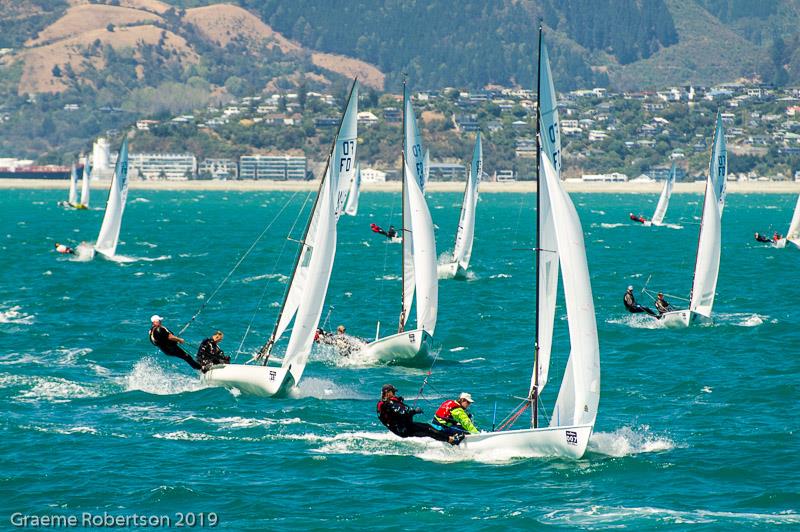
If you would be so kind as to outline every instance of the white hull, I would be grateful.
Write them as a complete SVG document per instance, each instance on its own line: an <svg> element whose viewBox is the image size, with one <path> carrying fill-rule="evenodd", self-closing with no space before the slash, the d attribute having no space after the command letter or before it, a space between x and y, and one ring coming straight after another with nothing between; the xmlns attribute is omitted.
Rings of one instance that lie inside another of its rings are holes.
<svg viewBox="0 0 800 532"><path fill-rule="evenodd" d="M407 331L379 339L367 345L364 351L365 357L381 363L390 363L399 364L425 360L428 356L432 336L426 331L417 329L411 331Z"/></svg>
<svg viewBox="0 0 800 532"><path fill-rule="evenodd" d="M231 389L237 389L246 394L264 397L270 397L284 393L294 385L294 380L288 368L269 366L237 364L222 364L213 366L210 370L201 376L201 382L210 386L219 386Z"/></svg>
<svg viewBox="0 0 800 532"><path fill-rule="evenodd" d="M478 452L491 451L501 453L510 457L560 457L578 459L584 455L593 429L593 425L578 425L574 426L513 430L498 432L474 434L467 435L458 447L463 449Z"/></svg>
<svg viewBox="0 0 800 532"><path fill-rule="evenodd" d="M791 239L782 238L773 244L774 247L781 249L786 247L789 243L796 248L800 249L800 241L790 240Z"/></svg>
<svg viewBox="0 0 800 532"><path fill-rule="evenodd" d="M438 277L440 278L467 279L467 270L461 267L458 262L452 262L438 265Z"/></svg>
<svg viewBox="0 0 800 532"><path fill-rule="evenodd" d="M688 309L682 309L684 310L673 311L665 313L660 318L664 326L670 328L679 328L688 327L694 325L710 325L714 323L710 316L707 316Z"/></svg>

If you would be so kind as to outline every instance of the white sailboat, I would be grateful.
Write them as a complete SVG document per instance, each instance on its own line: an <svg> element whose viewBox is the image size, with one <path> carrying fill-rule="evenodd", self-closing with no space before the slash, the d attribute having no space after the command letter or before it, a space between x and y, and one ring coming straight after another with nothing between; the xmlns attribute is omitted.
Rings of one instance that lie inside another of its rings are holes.
<svg viewBox="0 0 800 532"><path fill-rule="evenodd" d="M714 148L712 152L712 162L706 184L694 274L689 308L667 312L661 315L662 323L668 327L686 327L696 324L712 324L711 314L715 296L718 278L721 250L721 220L724 203L725 185L727 168L724 135L721 119L718 114L715 136Z"/></svg>
<svg viewBox="0 0 800 532"><path fill-rule="evenodd" d="M99 253L102 257L110 258L115 256L118 243L122 219L126 204L128 188L128 143L126 137L122 143L119 151L114 173L112 177L107 203L99 235L93 247L94 252Z"/></svg>
<svg viewBox="0 0 800 532"><path fill-rule="evenodd" d="M347 203L345 209L345 213L349 216L356 216L358 211L358 206L360 193L361 179L360 163L356 163L356 169L355 176L352 181L349 193L348 192Z"/></svg>
<svg viewBox="0 0 800 532"><path fill-rule="evenodd" d="M344 207L344 202L356 172L357 116L358 84L354 82L341 125L330 152L326 169L301 243L287 291L270 338L249 364L218 364L202 375L201 380L208 385L237 389L245 393L267 397L283 394L299 383L305 369L321 314L332 270L337 245L337 221ZM285 353L279 365L269 365L270 357L274 347L293 321L293 325Z"/></svg>
<svg viewBox="0 0 800 532"><path fill-rule="evenodd" d="M790 225L785 237L780 239L773 245L778 248L785 248L787 243L787 242L792 243L795 247L800 248L800 195L798 198Z"/></svg>
<svg viewBox="0 0 800 532"><path fill-rule="evenodd" d="M673 161L670 173L663 187L655 210L651 220L645 222L644 226L661 226L668 207L676 175L676 168Z"/></svg>
<svg viewBox="0 0 800 532"><path fill-rule="evenodd" d="M77 171L74 162L71 167L70 178L70 183L67 201L60 201L58 204L61 206L71 208L75 208L77 201Z"/></svg>
<svg viewBox="0 0 800 532"><path fill-rule="evenodd" d="M482 176L483 164L483 155L480 131L478 132L474 147L471 167L467 180L452 258L450 262L440 265L439 270L442 276L460 279L464 279L470 262L474 238L475 220L478 197L478 188Z"/></svg>
<svg viewBox="0 0 800 532"><path fill-rule="evenodd" d="M408 91L404 84L404 107L403 188L402 193L403 209L402 242L403 268L402 301L398 333L380 338L380 322L376 331L376 340L368 344L364 349L365 356L377 362L389 363L406 362L426 357L436 325L438 310L438 280L434 231L432 219L424 197L424 191L427 175L424 150ZM416 329L406 330L416 293Z"/></svg>
<svg viewBox="0 0 800 532"><path fill-rule="evenodd" d="M74 206L78 209L89 209L90 193L90 189L91 169L88 157L84 158L84 165L82 175L81 197L79 201L81 202Z"/></svg>
<svg viewBox="0 0 800 532"><path fill-rule="evenodd" d="M539 101L538 137L540 144L537 201L537 319L534 367L527 401L508 419L515 420L528 408L532 408L532 428L502 430L506 424L499 431L467 435L459 447L472 451L500 451L511 456L551 456L579 458L584 454L596 420L600 391L600 368L598 336L582 227L576 211L559 178L560 156L560 141L557 110L547 51L543 42L540 28ZM560 390L548 426L538 426L539 398L547 382L553 332L559 263L562 274L571 348Z"/></svg>

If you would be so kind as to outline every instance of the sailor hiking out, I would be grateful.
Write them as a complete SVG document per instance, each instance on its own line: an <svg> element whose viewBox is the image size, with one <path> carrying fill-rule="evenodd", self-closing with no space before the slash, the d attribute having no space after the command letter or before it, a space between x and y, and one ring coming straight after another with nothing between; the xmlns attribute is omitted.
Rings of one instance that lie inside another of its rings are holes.
<svg viewBox="0 0 800 532"><path fill-rule="evenodd" d="M182 359L194 369L200 370L201 366L179 345L184 343L183 339L175 335L162 324L163 318L158 315L152 315L151 320L152 326L149 333L150 342L160 349L164 354Z"/></svg>
<svg viewBox="0 0 800 532"><path fill-rule="evenodd" d="M413 416L422 413L422 409L418 407L411 407L405 404L403 397L397 396L395 387L389 383L382 387L381 398L378 402L376 408L379 420L393 433L403 438L414 437L427 437L457 445L463 439L463 435L454 435L449 431L440 430L428 424L413 421Z"/></svg>
<svg viewBox="0 0 800 532"><path fill-rule="evenodd" d="M442 403L436 412L433 419L433 423L440 426L445 430L453 434L475 433L479 432L472 420L472 415L468 410L469 406L474 402L470 394L465 392L460 394L458 400L448 400Z"/></svg>

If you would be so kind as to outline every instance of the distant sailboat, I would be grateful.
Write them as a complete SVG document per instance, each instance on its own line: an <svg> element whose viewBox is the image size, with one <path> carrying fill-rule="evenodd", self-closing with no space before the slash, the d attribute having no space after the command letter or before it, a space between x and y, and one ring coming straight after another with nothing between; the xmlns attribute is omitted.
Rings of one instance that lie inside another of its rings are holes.
<svg viewBox="0 0 800 532"><path fill-rule="evenodd" d="M82 176L82 182L80 203L74 206L78 209L89 209L90 193L90 189L91 169L88 157L85 158Z"/></svg>
<svg viewBox="0 0 800 532"><path fill-rule="evenodd" d="M724 135L721 119L718 115L710 170L706 184L694 274L689 308L664 313L661 317L662 323L669 327L687 327L694 324L712 324L711 314L715 297L718 278L721 250L721 220L724 203L725 185L727 168Z"/></svg>
<svg viewBox="0 0 800 532"><path fill-rule="evenodd" d="M119 151L114 173L112 177L105 213L99 234L93 250L106 258L114 257L119 240L122 219L126 204L128 188L128 143L126 137L122 143Z"/></svg>
<svg viewBox="0 0 800 532"><path fill-rule="evenodd" d="M356 168L355 176L352 182L350 190L348 194L346 207L345 208L345 213L349 216L356 216L358 211L358 206L360 193L361 179L360 163L357 163Z"/></svg>
<svg viewBox="0 0 800 532"><path fill-rule="evenodd" d="M59 202L60 206L71 208L75 208L77 201L77 171L74 162L71 167L70 178L70 183L68 196L68 200Z"/></svg>
<svg viewBox="0 0 800 532"><path fill-rule="evenodd" d="M539 89L538 93L540 114L537 123L538 170L536 267L537 273L537 320L534 350L534 364L528 396L520 408L508 416L499 431L467 435L459 446L468 450L498 452L504 455L578 458L583 457L595 424L600 394L600 367L599 346L591 287L582 228L575 208L559 179L560 145L557 110L548 56L540 28ZM562 274L570 340L570 351L561 385L548 426L541 427L538 420L539 398L547 382L555 314L559 261ZM528 408L532 409L531 428L513 430L510 425Z"/></svg>
<svg viewBox="0 0 800 532"><path fill-rule="evenodd" d="M646 226L658 226L662 225L669 203L676 175L676 168L673 161L671 168L670 173L664 184L654 213L650 221L645 223Z"/></svg>
<svg viewBox="0 0 800 532"><path fill-rule="evenodd" d="M337 221L344 207L344 202L356 172L357 118L358 84L354 82L338 133L329 154L328 163L307 224L288 287L272 333L268 341L249 364L218 364L202 375L202 381L209 385L236 389L249 394L267 397L283 394L300 382L310 354L330 280L337 245ZM293 321L286 351L279 365L268 365L274 347Z"/></svg>
<svg viewBox="0 0 800 532"><path fill-rule="evenodd" d="M404 133L402 186L403 219L402 235L402 276L401 309L398 333L380 338L380 322L376 331L376 340L368 344L365 350L366 356L379 362L397 362L408 361L427 356L436 325L438 310L438 281L434 230L431 216L424 197L424 190L426 182L425 153L407 88L404 84L404 106L403 111ZM416 293L416 329L406 330Z"/></svg>
<svg viewBox="0 0 800 532"><path fill-rule="evenodd" d="M792 243L795 247L800 248L800 195L798 198L790 225L785 237L780 239L774 243L775 247L780 248L785 248L787 243L788 242Z"/></svg>
<svg viewBox="0 0 800 532"><path fill-rule="evenodd" d="M445 276L458 279L464 279L470 262L474 238L475 222L479 186L483 169L483 155L480 131L478 132L474 146L472 162L466 184L453 253L452 260L439 266L440 273Z"/></svg>

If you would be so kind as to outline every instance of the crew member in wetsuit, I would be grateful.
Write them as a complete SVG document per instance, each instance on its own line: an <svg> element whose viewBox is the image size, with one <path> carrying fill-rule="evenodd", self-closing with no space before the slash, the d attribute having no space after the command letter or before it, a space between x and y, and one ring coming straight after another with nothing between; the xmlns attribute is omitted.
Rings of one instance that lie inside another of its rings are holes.
<svg viewBox="0 0 800 532"><path fill-rule="evenodd" d="M629 216L631 220L641 223L645 223L646 219L640 215L634 215L633 213L629 213Z"/></svg>
<svg viewBox="0 0 800 532"><path fill-rule="evenodd" d="M392 384L387 384L382 387L381 398L376 407L378 418L391 432L403 438L414 437L427 437L457 445L463 439L463 435L452 435L443 430L439 430L428 424L413 421L413 416L422 413L422 409L418 407L414 408L407 406L404 402L403 398L396 395L396 389Z"/></svg>
<svg viewBox="0 0 800 532"><path fill-rule="evenodd" d="M186 352L178 345L184 343L183 339L174 335L172 332L162 325L163 318L158 315L153 315L151 318L152 326L149 333L150 341L166 355L181 358L194 369L200 370L202 367Z"/></svg>
<svg viewBox="0 0 800 532"><path fill-rule="evenodd" d="M479 433L472 420L472 414L467 410L474 401L469 393L461 393L457 401L452 400L448 400L442 403L435 413L433 420L433 424L438 425L451 434Z"/></svg>
<svg viewBox="0 0 800 532"><path fill-rule="evenodd" d="M669 312L675 309L664 299L663 293L659 292L656 299L655 304L656 308L659 313L659 317L665 313Z"/></svg>
<svg viewBox="0 0 800 532"><path fill-rule="evenodd" d="M386 236L391 239L397 236L397 232L393 225L390 225L390 226L387 232L386 231Z"/></svg>
<svg viewBox="0 0 800 532"><path fill-rule="evenodd" d="M55 248L56 252L63 254L75 254L75 253L74 249L65 245L59 243L55 243Z"/></svg>
<svg viewBox="0 0 800 532"><path fill-rule="evenodd" d="M640 313L645 312L652 316L657 317L657 314L653 310L636 303L633 293L633 286L628 286L627 290L624 297L624 304L627 310L632 313Z"/></svg>
<svg viewBox="0 0 800 532"><path fill-rule="evenodd" d="M216 364L226 364L230 363L230 357L226 356L218 344L222 341L224 334L218 330L211 337L203 340L200 345L197 354L197 361L202 367L204 374L212 366Z"/></svg>
<svg viewBox="0 0 800 532"><path fill-rule="evenodd" d="M762 235L756 231L755 236L755 240L759 242L766 243L771 243L774 241L765 235Z"/></svg>
<svg viewBox="0 0 800 532"><path fill-rule="evenodd" d="M390 239L396 237L397 232L393 225L390 225L388 231L382 228L375 223L371 223L370 226L372 231L376 233L381 234L385 236Z"/></svg>
<svg viewBox="0 0 800 532"><path fill-rule="evenodd" d="M778 232L775 232L772 239L773 242L776 243L782 238L782 234L781 236Z"/></svg>

